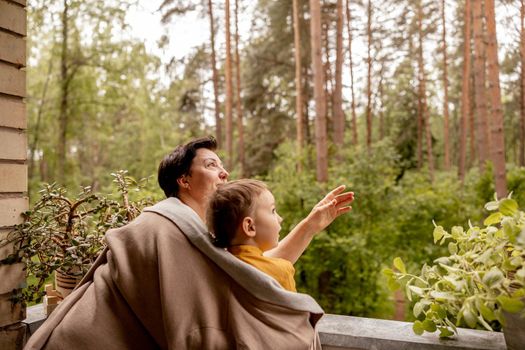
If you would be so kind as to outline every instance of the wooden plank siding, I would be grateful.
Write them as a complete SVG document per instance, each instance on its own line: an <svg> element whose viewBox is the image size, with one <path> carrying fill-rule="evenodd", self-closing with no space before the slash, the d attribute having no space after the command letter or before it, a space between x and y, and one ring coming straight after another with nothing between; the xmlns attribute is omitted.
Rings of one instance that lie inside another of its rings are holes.
<svg viewBox="0 0 525 350"><path fill-rule="evenodd" d="M16 129L24 129L27 127L26 110L26 106L24 102L21 98L0 95L0 126Z"/></svg>
<svg viewBox="0 0 525 350"><path fill-rule="evenodd" d="M24 66L26 62L26 41L15 35L11 33L4 32L0 32L0 60L8 62L13 64L18 67Z"/></svg>
<svg viewBox="0 0 525 350"><path fill-rule="evenodd" d="M27 20L25 7L18 2L10 0L0 0L0 28L4 31L8 31L17 34L21 36L26 36L27 30Z"/></svg>
<svg viewBox="0 0 525 350"><path fill-rule="evenodd" d="M22 130L18 129L6 128L0 128L0 160L8 160L25 161L27 157L27 140L26 133ZM5 179L1 179L2 182Z"/></svg>
<svg viewBox="0 0 525 350"><path fill-rule="evenodd" d="M21 213L28 209L28 202L27 189L28 184L27 173L27 137L26 130L27 124L25 100L26 92L26 40L27 24L26 1L18 0L0 0L0 238L5 237L15 225L22 222ZM25 277L25 272L21 263L0 265L0 348L7 350L17 350L23 347L26 326L20 322L25 318L25 308L20 304L13 304L11 299L15 290L20 287ZM0 252L0 260L4 258L13 252L13 246L4 246Z"/></svg>
<svg viewBox="0 0 525 350"><path fill-rule="evenodd" d="M0 93L6 94L19 97L25 97L26 91L26 80L25 71L13 66L6 63L0 62Z"/></svg>

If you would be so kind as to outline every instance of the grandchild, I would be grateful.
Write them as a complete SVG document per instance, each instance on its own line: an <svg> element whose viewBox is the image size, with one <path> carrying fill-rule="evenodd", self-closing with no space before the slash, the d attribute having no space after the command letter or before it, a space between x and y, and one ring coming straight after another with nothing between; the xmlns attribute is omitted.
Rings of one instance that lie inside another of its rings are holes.
<svg viewBox="0 0 525 350"><path fill-rule="evenodd" d="M295 292L294 269L292 261L263 255L266 252L276 247L278 243L282 219L277 213L275 207L275 200L272 194L264 183L256 180L243 179L219 185L210 200L207 215L207 224L216 246L227 249L235 256L269 275L278 281L284 289ZM341 193L345 187L341 186L329 194L311 213L315 218L309 222L315 222L320 231L331 223L335 218L351 209L347 204L353 200L353 192ZM309 240L304 245L303 252L308 244Z"/></svg>

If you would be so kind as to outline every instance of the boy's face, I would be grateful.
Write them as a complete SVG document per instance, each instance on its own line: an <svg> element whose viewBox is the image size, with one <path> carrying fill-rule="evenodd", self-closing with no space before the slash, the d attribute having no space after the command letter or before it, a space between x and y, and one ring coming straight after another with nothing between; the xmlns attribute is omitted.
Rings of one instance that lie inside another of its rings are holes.
<svg viewBox="0 0 525 350"><path fill-rule="evenodd" d="M282 218L277 213L275 207L275 200L271 192L266 189L257 199L255 203L255 213L254 217L255 235L254 239L258 246L262 251L266 251L277 246L279 238L279 234L281 227Z"/></svg>

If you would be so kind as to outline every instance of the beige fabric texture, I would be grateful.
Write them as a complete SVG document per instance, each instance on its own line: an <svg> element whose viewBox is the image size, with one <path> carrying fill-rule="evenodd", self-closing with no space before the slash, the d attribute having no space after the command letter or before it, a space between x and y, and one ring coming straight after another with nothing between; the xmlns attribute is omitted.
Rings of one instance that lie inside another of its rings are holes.
<svg viewBox="0 0 525 350"><path fill-rule="evenodd" d="M226 251L214 247L207 236L205 226L194 211L175 198L169 198L145 210L136 220L121 228L109 231L106 235L108 246L74 292L64 300L35 334L30 337L25 349L249 349L322 349L315 330L315 325L324 312L309 295L284 291L275 280L253 267L239 260Z"/></svg>

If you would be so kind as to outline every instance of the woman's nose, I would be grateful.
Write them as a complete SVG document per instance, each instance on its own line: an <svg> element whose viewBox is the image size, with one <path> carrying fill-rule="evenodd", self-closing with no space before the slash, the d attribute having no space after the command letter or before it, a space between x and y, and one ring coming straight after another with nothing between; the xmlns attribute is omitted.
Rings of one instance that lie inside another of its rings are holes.
<svg viewBox="0 0 525 350"><path fill-rule="evenodd" d="M222 168L220 173L219 175L221 179L225 180L229 177L229 173L223 168Z"/></svg>

